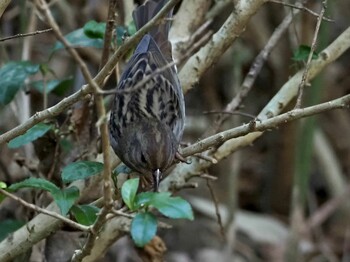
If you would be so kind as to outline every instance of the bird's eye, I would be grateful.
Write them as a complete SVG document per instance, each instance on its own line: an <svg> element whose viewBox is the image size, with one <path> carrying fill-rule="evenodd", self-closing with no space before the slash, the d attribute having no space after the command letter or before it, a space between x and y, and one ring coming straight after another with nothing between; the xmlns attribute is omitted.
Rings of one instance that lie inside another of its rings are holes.
<svg viewBox="0 0 350 262"><path fill-rule="evenodd" d="M144 155L145 154L141 153L141 161L146 164L146 160Z"/></svg>

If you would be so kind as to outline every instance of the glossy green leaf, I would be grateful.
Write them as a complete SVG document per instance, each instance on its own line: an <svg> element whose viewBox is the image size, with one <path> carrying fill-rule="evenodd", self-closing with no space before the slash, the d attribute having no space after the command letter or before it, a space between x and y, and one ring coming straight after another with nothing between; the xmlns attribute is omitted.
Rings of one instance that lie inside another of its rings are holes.
<svg viewBox="0 0 350 262"><path fill-rule="evenodd" d="M188 219L193 220L193 212L191 207L189 203L185 200L180 197L172 197L171 198L170 193L166 192L162 193L159 193L153 196L151 200L150 204L157 209L164 215L170 218L179 219Z"/></svg>
<svg viewBox="0 0 350 262"><path fill-rule="evenodd" d="M298 49L294 52L292 60L293 59L295 61L307 61L309 55L311 51L311 47L309 46L304 45L300 45ZM313 60L318 58L319 57L318 53L314 52L312 56L312 58Z"/></svg>
<svg viewBox="0 0 350 262"><path fill-rule="evenodd" d="M15 138L11 140L8 144L9 148L17 148L22 146L33 141L42 136L51 129L54 127L51 125L46 124L42 123L40 123L27 130L27 132L26 133Z"/></svg>
<svg viewBox="0 0 350 262"><path fill-rule="evenodd" d="M144 192L137 194L137 195L135 199L135 208L147 207L148 206L152 203L153 197L154 199L155 194L159 194L155 192Z"/></svg>
<svg viewBox="0 0 350 262"><path fill-rule="evenodd" d="M85 35L91 38L96 39L103 39L104 37L105 32L106 28L106 23L99 23L93 20L91 20L85 24L83 28L84 30Z"/></svg>
<svg viewBox="0 0 350 262"><path fill-rule="evenodd" d="M135 216L132 221L131 226L131 235L134 242L138 247L142 247L152 240L152 239L155 235L157 230L157 222L156 217L152 214L148 212L144 212L146 213L140 213Z"/></svg>
<svg viewBox="0 0 350 262"><path fill-rule="evenodd" d="M118 26L116 27L116 31L117 45L120 46L124 43L123 42L124 36L127 35L127 29L123 26Z"/></svg>
<svg viewBox="0 0 350 262"><path fill-rule="evenodd" d="M88 226L92 225L96 220L97 219L97 215L100 210L100 209L95 206L89 205L74 205L71 210L72 213L77 221L78 222L81 224Z"/></svg>
<svg viewBox="0 0 350 262"><path fill-rule="evenodd" d="M21 61L17 62L11 62L4 65L0 70L0 106L3 106L11 102L20 88L22 88L27 77L36 73L39 71L39 65L26 61Z"/></svg>
<svg viewBox="0 0 350 262"><path fill-rule="evenodd" d="M63 96L68 89L73 85L73 78L66 78L68 79L58 80L56 79L47 81L46 84L46 90L45 90L47 94L51 93L51 92L57 95L62 96ZM31 83L31 86L38 91L43 94L44 94L44 81L42 80L38 81L36 81Z"/></svg>
<svg viewBox="0 0 350 262"><path fill-rule="evenodd" d="M70 187L63 190L56 191L52 193L54 199L59 208L60 208L61 212L62 215L66 215L74 204L77 199L78 199L79 195L79 191L77 187L73 186L74 187Z"/></svg>
<svg viewBox="0 0 350 262"><path fill-rule="evenodd" d="M81 28L68 34L65 37L72 47L90 47L102 49L103 47L103 40L101 39L95 39L88 37L84 32L84 30L85 29ZM57 42L54 47L53 50L54 51L64 48L63 44L59 42Z"/></svg>
<svg viewBox="0 0 350 262"><path fill-rule="evenodd" d="M113 171L113 173L117 175L121 173L123 173L128 174L132 172L132 170L124 164L121 164L117 166Z"/></svg>
<svg viewBox="0 0 350 262"><path fill-rule="evenodd" d="M15 231L24 225L25 223L24 221L14 220L10 219L5 220L1 221L0 222L0 242L8 236L8 234L9 234Z"/></svg>
<svg viewBox="0 0 350 262"><path fill-rule="evenodd" d="M60 190L56 185L49 181L41 178L36 178L32 177L17 183L13 184L7 188L12 191L15 191L22 188L32 188L41 189L53 193Z"/></svg>
<svg viewBox="0 0 350 262"><path fill-rule="evenodd" d="M136 179L130 179L124 182L121 192L124 203L127 205L130 210L134 210L135 204L135 199L139 184L139 178L134 178Z"/></svg>
<svg viewBox="0 0 350 262"><path fill-rule="evenodd" d="M88 161L79 161L70 164L63 169L61 177L62 177L62 181L66 183L74 181L81 179L85 179L100 173L103 169L103 164L98 162Z"/></svg>

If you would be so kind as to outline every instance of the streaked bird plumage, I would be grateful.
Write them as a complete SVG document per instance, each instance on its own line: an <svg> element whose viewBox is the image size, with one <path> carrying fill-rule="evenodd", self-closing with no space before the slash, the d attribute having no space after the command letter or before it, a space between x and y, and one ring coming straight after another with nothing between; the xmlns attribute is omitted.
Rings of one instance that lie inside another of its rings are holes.
<svg viewBox="0 0 350 262"><path fill-rule="evenodd" d="M121 92L116 93L111 110L110 127L110 134L111 144L118 157L129 167L145 176L152 177L154 190L157 190L161 174L173 163L183 133L185 113L184 99L175 66L165 67L172 62L171 45L168 39L170 24L169 18L173 15L171 11L163 22L154 27L143 37L125 68L116 90L125 90L125 93ZM157 14L168 0L149 0L133 12L133 16L137 30L142 27ZM159 74L155 74L142 86L134 90L131 89L158 69L162 69Z"/></svg>

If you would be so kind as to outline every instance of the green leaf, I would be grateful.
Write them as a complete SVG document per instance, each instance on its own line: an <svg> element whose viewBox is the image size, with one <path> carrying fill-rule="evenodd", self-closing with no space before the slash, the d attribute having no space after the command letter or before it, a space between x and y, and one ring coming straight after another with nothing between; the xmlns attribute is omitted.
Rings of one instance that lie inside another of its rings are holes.
<svg viewBox="0 0 350 262"><path fill-rule="evenodd" d="M26 61L21 61L17 62L11 62L4 65L0 70L0 106L3 106L11 102L20 88L22 88L27 77L36 73L39 71L39 65Z"/></svg>
<svg viewBox="0 0 350 262"><path fill-rule="evenodd" d="M60 209L62 214L66 215L71 207L72 207L74 203L79 196L79 192L78 188L74 187L70 187L62 190L55 185L51 182L47 180L39 178L29 178L25 180L14 184L8 187L9 191L15 191L22 188L33 188L45 190L51 193L56 203Z"/></svg>
<svg viewBox="0 0 350 262"><path fill-rule="evenodd" d="M51 192L49 193L53 193L60 190L56 185L49 181L41 178L34 178L32 177L17 183L13 184L7 188L11 191L15 191L22 188L33 188L45 190Z"/></svg>
<svg viewBox="0 0 350 262"><path fill-rule="evenodd" d="M144 212L146 213L140 213L135 216L132 221L131 226L131 235L134 242L138 247L142 247L148 243L155 236L157 228L157 222L156 217L152 214L148 212Z"/></svg>
<svg viewBox="0 0 350 262"><path fill-rule="evenodd" d="M57 191L52 193L54 199L59 208L60 208L61 212L62 215L66 215L74 204L77 199L78 199L79 195L79 191L77 187L73 186L74 187L65 188L67 189Z"/></svg>
<svg viewBox="0 0 350 262"><path fill-rule="evenodd" d="M132 172L132 170L124 164L122 164L118 165L114 170L113 173L117 175L120 173L123 173L128 174Z"/></svg>
<svg viewBox="0 0 350 262"><path fill-rule="evenodd" d="M70 164L63 169L62 174L61 176L64 183L72 182L80 179L84 179L95 175L100 173L103 169L103 164L98 162L88 161L79 161Z"/></svg>
<svg viewBox="0 0 350 262"><path fill-rule="evenodd" d="M157 193L157 194L153 196L152 200L150 201L150 205L154 206L157 209L164 215L171 218L178 219L186 219L193 220L193 212L191 207L189 203L185 200L180 197L171 197L169 192L163 192L161 193Z"/></svg>
<svg viewBox="0 0 350 262"><path fill-rule="evenodd" d="M116 33L117 45L120 46L124 43L123 42L124 37L127 33L127 29L123 26L117 26L116 29Z"/></svg>
<svg viewBox="0 0 350 262"><path fill-rule="evenodd" d="M56 95L63 96L66 91L72 86L73 82L73 78L66 78L68 79L58 80L56 79L47 81L46 84L46 93L48 94L52 92L56 94ZM38 81L36 81L31 83L31 86L38 91L43 94L44 94L44 81L42 80Z"/></svg>
<svg viewBox="0 0 350 262"><path fill-rule="evenodd" d="M295 61L307 61L309 55L311 51L311 47L309 46L304 45L300 45L298 49L294 52L292 59ZM318 58L319 57L318 53L314 52L312 56L312 58L313 60Z"/></svg>
<svg viewBox="0 0 350 262"><path fill-rule="evenodd" d="M7 188L7 186L5 182L0 181L0 188L3 189Z"/></svg>
<svg viewBox="0 0 350 262"><path fill-rule="evenodd" d="M6 220L0 221L0 242L4 239L11 233L15 231L21 227L26 223L23 221L8 219Z"/></svg>
<svg viewBox="0 0 350 262"><path fill-rule="evenodd" d="M136 179L130 179L124 182L123 186L122 187L121 192L123 200L130 210L134 210L135 204L135 198L139 184L139 178L134 178Z"/></svg>
<svg viewBox="0 0 350 262"><path fill-rule="evenodd" d="M95 206L89 205L74 205L71 210L72 213L77 221L78 222L81 224L88 226L92 225L96 220L97 219L97 215L100 210L100 209Z"/></svg>
<svg viewBox="0 0 350 262"><path fill-rule="evenodd" d="M85 35L91 38L96 39L103 39L104 37L105 32L106 28L106 23L99 23L93 20L91 20L85 24L83 28L84 30Z"/></svg>
<svg viewBox="0 0 350 262"><path fill-rule="evenodd" d="M137 195L135 199L135 206L136 208L145 207L149 206L151 204L154 197L154 196L159 193L153 192L144 192L137 194Z"/></svg>
<svg viewBox="0 0 350 262"><path fill-rule="evenodd" d="M131 36L135 34L137 32L135 23L136 22L132 21L127 25L127 30L129 35Z"/></svg>
<svg viewBox="0 0 350 262"><path fill-rule="evenodd" d="M48 125L43 123L39 123L28 130L27 131L26 133L15 138L11 140L8 144L9 147L12 148L16 148L21 147L21 146L31 142L42 136L48 131L54 127L52 125Z"/></svg>
<svg viewBox="0 0 350 262"><path fill-rule="evenodd" d="M84 33L84 30L85 29L81 28L77 30L70 33L65 36L66 40L70 43L72 47L92 47L102 49L103 47L103 40L101 39L93 39L89 37ZM64 48L63 44L59 42L57 42L53 48L53 52L58 50Z"/></svg>

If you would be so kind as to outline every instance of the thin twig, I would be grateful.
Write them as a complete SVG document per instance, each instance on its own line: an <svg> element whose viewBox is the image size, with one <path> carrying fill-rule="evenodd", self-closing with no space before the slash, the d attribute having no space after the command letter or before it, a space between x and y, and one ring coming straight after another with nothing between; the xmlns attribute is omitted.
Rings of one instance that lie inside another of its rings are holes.
<svg viewBox="0 0 350 262"><path fill-rule="evenodd" d="M269 0L269 2L270 2L283 5L289 7L300 10L307 12L316 17L320 16L319 15L318 13L306 7L299 3L295 4L296 5L288 3L276 0ZM325 17L322 18L322 19L329 22L334 22L335 20Z"/></svg>
<svg viewBox="0 0 350 262"><path fill-rule="evenodd" d="M320 207L310 216L306 222L306 226L305 227L309 230L311 230L317 227L319 227L333 214L342 204L346 204L348 203L344 203L348 200L350 193L350 187L346 187L348 188L341 194L329 200Z"/></svg>
<svg viewBox="0 0 350 262"><path fill-rule="evenodd" d="M18 34L11 36L3 38L0 39L0 43L1 42L14 39L18 38L29 37L27 36L32 36L45 33L49 32L53 30L52 28L48 28L50 29L38 30L34 32L19 34Z"/></svg>
<svg viewBox="0 0 350 262"><path fill-rule="evenodd" d="M118 48L98 74L96 75L95 80L98 83L103 83L109 76L112 72L117 63L120 59L122 57L133 47L137 44L146 33L154 26L160 23L165 15L181 0L169 0L164 6L157 14L139 30L131 37L126 40L123 45Z"/></svg>
<svg viewBox="0 0 350 262"><path fill-rule="evenodd" d="M104 44L103 48L101 61L100 68L102 68L104 64L108 61L111 43L115 26L116 12L117 0L110 0L109 3L108 12L108 16L107 20L105 33L104 38Z"/></svg>
<svg viewBox="0 0 350 262"><path fill-rule="evenodd" d="M217 164L218 162L215 158L201 154L196 154L193 156L203 160L207 161L213 164Z"/></svg>
<svg viewBox="0 0 350 262"><path fill-rule="evenodd" d="M119 94L126 94L133 93L144 87L149 81L153 80L156 76L160 74L166 70L176 65L180 64L193 54L193 51L199 48L202 44L206 42L209 37L210 37L211 33L205 35L194 44L192 46L186 53L176 60L169 63L162 67L155 70L150 74L146 76L134 86L130 88L126 89L116 89L103 91L101 90L98 92L102 95Z"/></svg>
<svg viewBox="0 0 350 262"><path fill-rule="evenodd" d="M214 191L210 183L210 180L208 179L206 179L206 183L208 188L210 192L211 197L214 203L216 216L217 217L217 221L219 225L220 229L220 232L223 239L224 241L226 238L226 236L224 227L219 209L219 204L214 192Z"/></svg>
<svg viewBox="0 0 350 262"><path fill-rule="evenodd" d="M203 173L204 174L200 174L199 177L205 179L215 181L219 178L214 176L213 176L209 174Z"/></svg>
<svg viewBox="0 0 350 262"><path fill-rule="evenodd" d="M102 96L98 95L95 97L97 113L100 120L102 120L99 127L101 135L104 165L103 172L104 202L104 206L101 210L99 215L96 220L91 229L92 233L88 237L87 241L81 251L76 253L72 261L80 261L89 254L96 239L96 234L102 228L106 221L106 217L113 205L111 179L110 177L111 171L109 136L106 113ZM36 0L36 4L39 9L42 10L49 23L52 27L57 38L61 41L80 68L85 79L89 84L94 92L95 94L100 89L88 70L87 66L82 59L76 50L72 48L61 32L51 13L51 12L45 0Z"/></svg>
<svg viewBox="0 0 350 262"><path fill-rule="evenodd" d="M42 213L60 220L64 222L72 227L85 232L90 231L90 227L77 223L57 213L41 208L40 207L33 204L29 203L13 194L5 190L0 188L0 193L18 202L22 205L28 208L37 212Z"/></svg>
<svg viewBox="0 0 350 262"><path fill-rule="evenodd" d="M261 132L269 130L275 128L280 125L290 122L294 120L302 118L321 113L327 111L335 109L348 108L350 104L350 95L346 95L346 96L323 103L301 109L294 109L290 111L285 113L265 120L257 121L252 121L248 123L235 128L224 131L211 136L191 145L188 147L183 149L181 153L183 157L187 157L196 153L202 152L210 148L210 147L218 145L230 139L245 135L249 133L256 132Z"/></svg>
<svg viewBox="0 0 350 262"><path fill-rule="evenodd" d="M296 103L295 108L300 108L301 106L303 93L304 87L305 87L307 83L308 73L310 69L311 65L311 61L314 53L316 49L318 34L322 20L324 16L325 10L326 10L327 0L322 1L322 8L320 13L317 19L317 22L312 42L311 47L311 49L308 58L303 75L302 74L302 79L299 85L298 92L297 100Z"/></svg>
<svg viewBox="0 0 350 262"><path fill-rule="evenodd" d="M203 114L205 115L212 114L216 114L232 116L234 115L238 116L242 116L247 117L252 119L256 119L256 116L252 115L253 114L246 113L239 111L229 111L231 112L225 111L219 111L214 110L210 111L204 111Z"/></svg>
<svg viewBox="0 0 350 262"><path fill-rule="evenodd" d="M36 124L46 119L56 116L62 112L75 103L79 101L89 94L93 92L93 87L89 84L82 87L82 88L68 97L62 100L54 106L42 111L36 113L25 122L10 130L0 136L0 145L1 145L20 135L24 134L25 132ZM110 74L121 57L122 57L140 40L143 35L147 32L155 25L161 21L162 17L163 17L181 0L170 0L162 9L159 13L155 16L145 25L131 37L121 46L117 50L111 57L101 70L96 76L93 80L98 84L96 85L102 85L105 80Z"/></svg>
<svg viewBox="0 0 350 262"><path fill-rule="evenodd" d="M254 85L255 81L261 70L271 52L288 28L292 21L293 17L291 12L280 24L274 31L264 48L260 52L256 57L253 62L250 68L248 73L244 79L239 92L225 108L224 112L232 112L236 110L241 104L243 100L248 94ZM222 124L228 117L228 115L220 115L213 126L214 130L213 130L212 134L216 133Z"/></svg>
<svg viewBox="0 0 350 262"><path fill-rule="evenodd" d="M135 215L131 214L128 214L122 211L114 209L111 210L111 211L114 215L118 216L122 216L128 218L133 219Z"/></svg>

